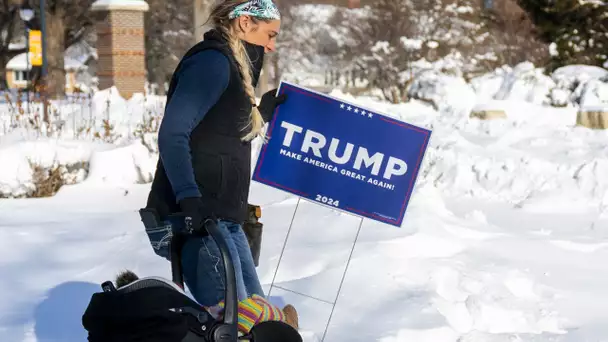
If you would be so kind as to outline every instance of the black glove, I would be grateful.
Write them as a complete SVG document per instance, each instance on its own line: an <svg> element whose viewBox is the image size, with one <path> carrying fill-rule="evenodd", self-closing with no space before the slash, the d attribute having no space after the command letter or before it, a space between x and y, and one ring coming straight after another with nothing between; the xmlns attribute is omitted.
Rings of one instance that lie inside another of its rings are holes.
<svg viewBox="0 0 608 342"><path fill-rule="evenodd" d="M258 108L263 118L266 123L270 122L273 118L276 107L281 104L286 100L287 96L286 94L282 94L277 97L275 95L278 88L269 91L264 94L261 98Z"/></svg>
<svg viewBox="0 0 608 342"><path fill-rule="evenodd" d="M195 232L202 232L205 230L203 226L206 218L204 205L199 197L191 197L182 199L179 203L181 209L183 213L186 217L186 221L187 229L191 229Z"/></svg>

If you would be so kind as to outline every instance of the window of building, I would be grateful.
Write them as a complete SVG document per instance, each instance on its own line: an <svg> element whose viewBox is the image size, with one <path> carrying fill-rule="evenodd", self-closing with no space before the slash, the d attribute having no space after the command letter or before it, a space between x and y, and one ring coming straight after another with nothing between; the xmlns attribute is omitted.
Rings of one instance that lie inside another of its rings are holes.
<svg viewBox="0 0 608 342"><path fill-rule="evenodd" d="M20 71L14 71L14 80L17 81L22 82L26 82L27 80L28 72L19 70Z"/></svg>

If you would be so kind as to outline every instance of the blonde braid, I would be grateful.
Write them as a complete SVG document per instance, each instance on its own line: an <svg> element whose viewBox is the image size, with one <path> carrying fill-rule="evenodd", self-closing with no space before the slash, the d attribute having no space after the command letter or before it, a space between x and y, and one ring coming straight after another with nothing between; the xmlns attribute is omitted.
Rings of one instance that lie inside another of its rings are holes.
<svg viewBox="0 0 608 342"><path fill-rule="evenodd" d="M266 140L262 133L264 122L262 117L256 105L256 100L253 85L252 87L251 62L244 46L232 27L228 28L222 27L221 30L227 38L229 45L232 50L240 72L245 90L247 95L250 99L253 106L250 115L248 125L244 129L247 127L251 127L250 131L246 136L241 139L244 141L248 141L252 140L259 135L265 140Z"/></svg>

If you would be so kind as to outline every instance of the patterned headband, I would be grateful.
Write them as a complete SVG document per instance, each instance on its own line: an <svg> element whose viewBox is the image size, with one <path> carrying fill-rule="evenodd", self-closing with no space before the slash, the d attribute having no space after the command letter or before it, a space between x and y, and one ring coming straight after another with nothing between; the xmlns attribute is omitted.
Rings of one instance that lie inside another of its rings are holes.
<svg viewBox="0 0 608 342"><path fill-rule="evenodd" d="M270 0L251 0L237 6L231 11L229 15L229 19L233 19L239 16L244 15L250 15L257 18L276 20L280 20L280 14L278 9L276 5Z"/></svg>

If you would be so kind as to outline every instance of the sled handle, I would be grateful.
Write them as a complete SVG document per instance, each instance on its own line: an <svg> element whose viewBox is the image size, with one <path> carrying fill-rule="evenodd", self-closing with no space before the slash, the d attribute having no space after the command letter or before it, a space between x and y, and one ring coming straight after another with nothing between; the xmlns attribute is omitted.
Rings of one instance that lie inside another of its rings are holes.
<svg viewBox="0 0 608 342"><path fill-rule="evenodd" d="M215 341L236 341L238 336L238 331L237 327L238 319L238 300L236 286L236 275L234 267L234 262L230 254L228 246L215 220L207 219L204 224L204 227L212 238L213 238L218 246L220 251L225 270L225 280L226 288L224 289L225 293L225 304L223 322L227 330L221 329L223 334L229 334L231 335L229 339L219 338ZM217 335L219 331L216 331L216 337Z"/></svg>
<svg viewBox="0 0 608 342"><path fill-rule="evenodd" d="M208 219L204 222L203 227L216 243L220 251L220 255L225 269L225 282L226 286L224 290L225 305L222 323L214 327L213 336L213 342L234 342L238 341L238 301L236 279L236 275L234 267L234 262L230 254L228 246L218 226L216 220ZM181 262L181 255L182 249L187 239L196 237L205 234L202 232L193 230L189 218L182 213L170 215L174 217L178 216L185 221L186 232L175 232L171 240L171 253L172 273L173 281L183 288L183 268Z"/></svg>

